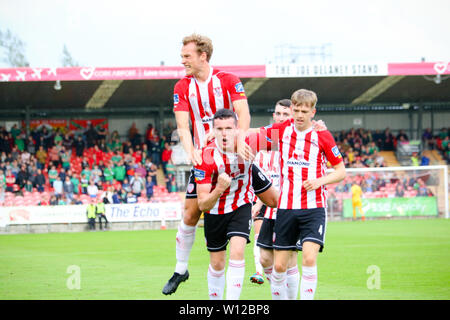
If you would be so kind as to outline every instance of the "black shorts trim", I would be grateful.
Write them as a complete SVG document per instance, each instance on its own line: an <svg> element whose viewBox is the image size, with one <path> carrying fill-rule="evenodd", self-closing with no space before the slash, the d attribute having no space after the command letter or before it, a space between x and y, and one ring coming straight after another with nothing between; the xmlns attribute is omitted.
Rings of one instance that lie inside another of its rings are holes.
<svg viewBox="0 0 450 320"><path fill-rule="evenodd" d="M252 224L251 211L251 204L245 204L233 212L225 214L210 214L206 213L204 216L204 231L206 243L206 247L209 252L217 252L225 250L230 238L234 236L244 237L250 244L250 232Z"/></svg>

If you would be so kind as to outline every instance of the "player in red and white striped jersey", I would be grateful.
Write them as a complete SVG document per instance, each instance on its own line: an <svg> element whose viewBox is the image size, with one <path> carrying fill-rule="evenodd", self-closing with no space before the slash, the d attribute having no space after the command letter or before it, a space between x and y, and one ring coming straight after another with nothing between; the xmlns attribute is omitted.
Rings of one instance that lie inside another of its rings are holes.
<svg viewBox="0 0 450 320"><path fill-rule="evenodd" d="M271 248L269 255L257 245L257 242L264 219L275 219L275 213L276 209L264 206L261 200L257 199L252 209L254 236L254 244L253 251L256 271L250 278L251 282L260 284L264 283L264 268L267 272L266 274L269 278L270 272L269 267L272 268L273 262L273 256ZM254 163L270 178L275 189L279 190L278 186L279 180L279 172L278 151L266 151L262 150L255 155ZM291 118L291 112L290 108L291 102L289 99L283 99L276 102L273 114L272 115L274 123L281 123ZM272 231L267 230L270 235L270 241L272 238ZM263 264L259 261L263 258ZM272 247L270 243L270 248Z"/></svg>
<svg viewBox="0 0 450 320"><path fill-rule="evenodd" d="M280 124L275 124L261 131L270 139L274 145L278 144L280 155L281 187L274 232L274 268L271 279L272 298L277 299L286 299L286 272L290 255L288 251L297 249L302 250L302 278L300 286L301 299L312 299L316 290L317 280L317 269L316 262L318 252L323 250L326 224L326 184L339 182L345 178L345 168L340 153L330 132L326 130L317 132L312 129L312 119L316 112L317 97L315 93L304 89L300 89L293 93L291 98L292 104L291 108L293 118ZM325 172L327 160L333 165L334 171L326 176Z"/></svg>
<svg viewBox="0 0 450 320"><path fill-rule="evenodd" d="M254 156L250 147L243 141L250 124L250 113L243 85L239 78L229 73L213 69L209 63L213 50L212 41L208 38L201 35L194 34L184 38L181 53L182 63L185 68L186 76L177 82L174 89L174 110L177 126L177 131L184 149L193 165L201 164L201 148L205 146L206 137L212 125L211 121L215 112L223 108L235 111L238 117L239 136L237 148L239 154L247 160ZM179 284L188 279L189 275L187 268L190 252L195 239L196 226L201 214L197 202L196 185L194 178L193 169L187 186L185 203L182 221L181 220L176 238L176 256L177 262L174 273L162 290L163 294L173 294L177 289ZM270 189L257 194L267 205L275 205L279 197L274 189ZM194 137L192 137L190 129L190 120L192 124Z"/></svg>
<svg viewBox="0 0 450 320"><path fill-rule="evenodd" d="M251 208L254 195L251 187L252 179L252 162L245 160L237 154L237 119L235 113L227 109L221 109L214 116L213 121L215 136L215 140L203 149L202 164L195 166L195 177L197 184L198 207L204 212L204 229L207 249L210 253L210 264L208 270L208 285L210 299L222 299L226 280L227 292L227 299L239 299L243 283L245 271L245 262L244 257L245 245L250 242L249 237L252 224L251 215ZM227 246L230 242L230 256L226 278L224 272Z"/></svg>

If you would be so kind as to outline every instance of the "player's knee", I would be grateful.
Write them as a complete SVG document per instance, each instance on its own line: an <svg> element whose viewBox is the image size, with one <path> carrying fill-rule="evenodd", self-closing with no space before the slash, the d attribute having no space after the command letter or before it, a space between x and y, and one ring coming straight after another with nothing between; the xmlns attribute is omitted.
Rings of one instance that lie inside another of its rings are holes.
<svg viewBox="0 0 450 320"><path fill-rule="evenodd" d="M213 269L218 271L220 270L224 270L225 268L225 260L221 261L223 260L214 260L216 261L211 261L210 263Z"/></svg>
<svg viewBox="0 0 450 320"><path fill-rule="evenodd" d="M302 258L302 265L305 266L311 267L316 265L316 257L313 255L303 255Z"/></svg>
<svg viewBox="0 0 450 320"><path fill-rule="evenodd" d="M287 268L288 267L284 264L279 263L275 262L274 266L274 270L278 273L282 273L286 272Z"/></svg>
<svg viewBox="0 0 450 320"><path fill-rule="evenodd" d="M185 224L191 226L195 226L198 222L201 215L201 211L199 209L197 204L193 205L191 201L190 204L186 203L183 215L183 220Z"/></svg>
<svg viewBox="0 0 450 320"><path fill-rule="evenodd" d="M264 268L271 267L269 266L273 265L273 258L263 255L261 255L260 258L260 263Z"/></svg>

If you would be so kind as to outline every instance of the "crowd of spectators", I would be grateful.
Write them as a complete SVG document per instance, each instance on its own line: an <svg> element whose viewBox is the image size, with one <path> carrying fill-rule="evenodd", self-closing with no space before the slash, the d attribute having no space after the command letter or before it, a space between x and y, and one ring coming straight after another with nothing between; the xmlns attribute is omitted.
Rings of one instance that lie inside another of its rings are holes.
<svg viewBox="0 0 450 320"><path fill-rule="evenodd" d="M387 171L385 172L368 172L361 174L348 175L341 183L330 186L329 190L331 190L336 194L345 194L350 195L352 185L356 183L360 186L364 194L368 197L398 197L433 196L434 194L427 184L430 179L430 172L410 172L400 174L392 171Z"/></svg>
<svg viewBox="0 0 450 320"><path fill-rule="evenodd" d="M390 151L394 149L395 138L388 128L383 133L379 130L372 133L371 131L362 128L356 129L352 128L348 131L344 130L338 133L334 134L334 137L345 163L346 167L353 168L376 167L385 167L386 165L384 157L380 155L379 151Z"/></svg>
<svg viewBox="0 0 450 320"><path fill-rule="evenodd" d="M386 166L385 159L380 155L379 151L395 151L399 144L408 144L410 140L405 131L401 129L395 136L388 127L384 131L380 130L371 131L363 128L356 129L352 129L339 132L334 134L334 137L343 157L347 167L361 168L368 167L382 167ZM422 139L424 149L435 149L439 151L448 164L450 161L450 147L448 142L450 137L449 128L444 128L440 130L438 134L433 135L429 128L424 131Z"/></svg>
<svg viewBox="0 0 450 320"><path fill-rule="evenodd" d="M117 131L110 133L102 128L96 128L91 125L84 131L69 132L63 129L54 130L45 126L31 131L27 139L24 130L15 125L8 132L4 127L0 127L0 204L7 193L22 194L28 192L50 193L50 200L43 198L40 205L73 204L81 203L82 196L97 197L102 191L109 203L135 203L139 197L145 196L149 201L153 196L154 189L157 184L157 169L162 168L165 174L167 192L176 192L175 169L171 160L171 144L170 135L173 128L170 124L165 128L169 131L162 135L149 123L145 136L141 135L133 122L129 131L128 139L122 143Z"/></svg>
<svg viewBox="0 0 450 320"><path fill-rule="evenodd" d="M154 188L157 184L157 169L163 168L166 192L178 192L175 177L175 166L172 161L172 147L174 143L171 139L174 128L171 123L165 126L162 135L150 123L144 134L140 133L135 123L132 123L124 142L116 130L110 134L105 128L90 125L86 130L69 132L65 129L53 129L45 126L32 130L27 138L24 129L14 125L9 131L0 126L0 203L4 202L5 192L20 194L26 192L49 192L51 196L47 202L44 197L40 204L62 204L81 203L82 194L93 198L103 191L109 203L132 203L144 195L150 201L153 196ZM347 167L361 168L386 166L385 159L380 155L380 151L394 151L399 143L408 143L409 137L402 129L395 137L388 128L383 131L377 130L372 132L363 128L357 129L352 129L333 134ZM449 164L449 129L441 129L437 135L431 134L431 129L425 129L422 139L425 148L438 150ZM375 179L373 186L370 178L363 182L363 191L380 190L379 181ZM420 181L416 181L414 186L420 185Z"/></svg>
<svg viewBox="0 0 450 320"><path fill-rule="evenodd" d="M433 134L431 129L427 128L423 133L422 137L422 141L424 148L431 150L436 150L440 153L442 157L446 162L448 164L450 164L450 146L449 142L450 138L450 127L448 128L442 128L437 134Z"/></svg>

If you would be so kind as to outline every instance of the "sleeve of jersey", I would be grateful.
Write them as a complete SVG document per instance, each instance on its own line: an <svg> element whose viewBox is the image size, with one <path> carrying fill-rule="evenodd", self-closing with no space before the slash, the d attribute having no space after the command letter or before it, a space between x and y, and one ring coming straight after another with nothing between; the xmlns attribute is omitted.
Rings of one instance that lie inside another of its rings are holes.
<svg viewBox="0 0 450 320"><path fill-rule="evenodd" d="M174 94L173 98L174 102L174 112L179 111L189 111L189 106L188 102L186 98L186 90L185 85L181 79L175 86L174 89Z"/></svg>
<svg viewBox="0 0 450 320"><path fill-rule="evenodd" d="M272 151L272 143L271 139L267 137L267 135L260 133L249 133L245 140L247 144L251 147L254 152L256 153L262 150Z"/></svg>
<svg viewBox="0 0 450 320"><path fill-rule="evenodd" d="M232 102L233 101L244 99L247 99L245 92L244 87L240 79L236 76L232 74L228 74L224 79L224 83L230 96Z"/></svg>
<svg viewBox="0 0 450 320"><path fill-rule="evenodd" d="M198 184L211 184L212 182L212 177L214 169L214 160L212 156L212 151L211 153L209 149L204 149L202 155L202 164L194 167L194 172L195 182Z"/></svg>
<svg viewBox="0 0 450 320"><path fill-rule="evenodd" d="M319 136L319 140L320 146L323 152L324 152L327 159L331 164L333 166L337 165L338 164L343 161L343 159L339 150L333 137L329 131L325 130L326 131L322 131L318 132Z"/></svg>
<svg viewBox="0 0 450 320"><path fill-rule="evenodd" d="M263 127L260 128L260 135L266 137L271 149L267 149L267 150L271 150L280 143L281 139L282 136L285 129L289 124L289 120L286 121L282 123L277 123L273 124Z"/></svg>

